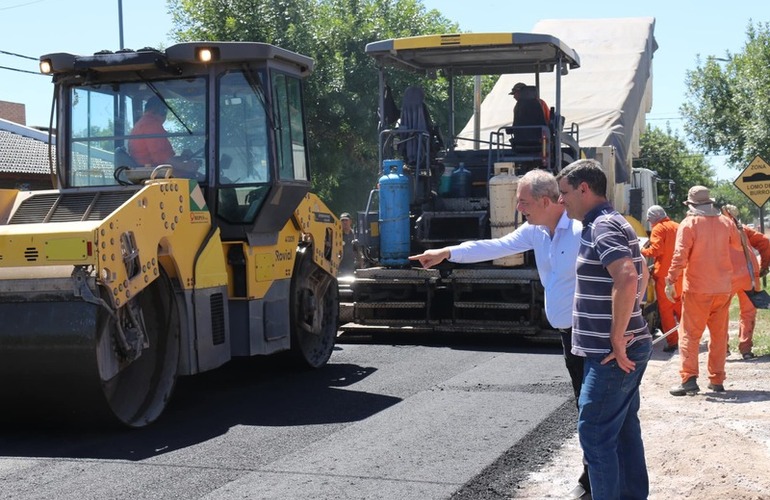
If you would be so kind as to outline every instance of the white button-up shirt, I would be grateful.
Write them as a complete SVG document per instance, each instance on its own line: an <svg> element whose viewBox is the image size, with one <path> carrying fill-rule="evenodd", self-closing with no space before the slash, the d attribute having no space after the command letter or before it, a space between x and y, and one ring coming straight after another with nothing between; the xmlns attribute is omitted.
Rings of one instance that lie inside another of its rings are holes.
<svg viewBox="0 0 770 500"><path fill-rule="evenodd" d="M575 268L582 228L581 221L569 219L565 211L557 224L552 239L547 226L531 225L525 222L514 231L500 238L465 242L459 245L450 246L450 261L457 263L470 263L487 261L530 250L534 250L536 265L541 282L545 290L545 310L548 321L555 328L570 328L572 324L572 313L575 291Z"/></svg>

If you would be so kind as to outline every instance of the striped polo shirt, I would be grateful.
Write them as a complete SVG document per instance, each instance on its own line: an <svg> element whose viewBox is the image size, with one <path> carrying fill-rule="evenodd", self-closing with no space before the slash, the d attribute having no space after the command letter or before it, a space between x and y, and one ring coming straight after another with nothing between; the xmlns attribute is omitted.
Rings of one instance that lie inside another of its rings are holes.
<svg viewBox="0 0 770 500"><path fill-rule="evenodd" d="M602 203L587 213L583 222L583 228L576 266L576 292L573 319L572 342L572 353L579 356L596 357L603 357L611 352L610 334L612 319L612 293L613 281L607 269L608 265L620 258L631 257L639 275L636 300L626 333L634 337L631 343L647 338L651 338L640 307L640 292L644 262L637 237L629 222L608 203Z"/></svg>

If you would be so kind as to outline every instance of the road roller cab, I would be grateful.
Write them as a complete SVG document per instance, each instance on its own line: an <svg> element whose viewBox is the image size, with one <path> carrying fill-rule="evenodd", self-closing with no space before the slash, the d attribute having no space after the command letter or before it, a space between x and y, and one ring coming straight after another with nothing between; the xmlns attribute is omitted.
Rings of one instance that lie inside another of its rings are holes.
<svg viewBox="0 0 770 500"><path fill-rule="evenodd" d="M35 412L53 405L81 419L104 418L138 428L160 417L179 375L189 375L217 368L234 357L290 351L301 366L321 367L329 360L337 333L337 273L342 248L341 225L324 203L311 192L302 99L302 81L313 69L313 59L267 44L247 42L178 43L165 50L102 52L88 56L59 53L41 56L41 71L53 75L57 121L51 191L0 190L0 313L4 319L0 332L0 389L12 406Z"/></svg>

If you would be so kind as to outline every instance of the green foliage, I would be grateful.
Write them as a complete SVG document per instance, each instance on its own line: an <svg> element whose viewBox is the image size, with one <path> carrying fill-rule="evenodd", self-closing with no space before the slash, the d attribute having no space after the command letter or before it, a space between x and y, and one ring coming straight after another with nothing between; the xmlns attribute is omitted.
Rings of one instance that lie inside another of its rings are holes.
<svg viewBox="0 0 770 500"><path fill-rule="evenodd" d="M718 207L730 203L739 209L741 222L752 223L758 218L758 207L729 180L714 181L714 171L706 161L703 155L689 151L683 139L668 127L665 131L656 127L651 127L640 138L641 156L633 161L635 166L648 168L657 172L663 183L659 184L658 203L665 208L671 218L678 221L684 218L687 208L681 203L686 199L689 188L695 185L703 185L709 187ZM672 198L665 180L675 181Z"/></svg>
<svg viewBox="0 0 770 500"><path fill-rule="evenodd" d="M716 200L716 204L721 207L727 204L731 204L735 206L739 209L739 218L742 223L754 223L758 218L758 209L756 205L730 181L718 181L716 186L711 190L711 196Z"/></svg>
<svg viewBox="0 0 770 500"><path fill-rule="evenodd" d="M770 71L770 24L766 22L753 25L750 20L746 33L747 40L741 53L733 54L727 53L725 58L708 57L704 63L699 60L696 70L686 72L687 100L680 111L685 118L684 128L692 142L706 153L727 154L729 164L735 168L744 168L757 154L770 161Z"/></svg>
<svg viewBox="0 0 770 500"><path fill-rule="evenodd" d="M435 10L427 11L420 0L168 0L174 23L174 37L180 41L207 40L258 41L273 44L312 57L317 64L305 87L305 108L314 190L337 212L363 210L369 190L376 184L379 169L377 163L377 114L378 92L377 72L373 60L364 53L366 44L378 40L416 35L458 32L458 27ZM439 78L424 86L429 108L435 121L446 131L446 114L439 102L447 96L446 82ZM415 82L414 77L405 75L390 81L398 104L402 89ZM455 91L461 96L472 95L472 82ZM462 116L469 117L473 109L468 109Z"/></svg>
<svg viewBox="0 0 770 500"><path fill-rule="evenodd" d="M703 185L714 188L714 172L701 154L697 154L689 151L685 142L667 127L666 131L656 127L651 127L640 138L641 153L639 158L634 160L634 166L647 168L657 172L664 185L659 187L658 204L666 208L668 215L674 220L680 220L685 216L686 208L682 203L686 199L689 188L695 185ZM667 180L674 181L673 196L669 190Z"/></svg>

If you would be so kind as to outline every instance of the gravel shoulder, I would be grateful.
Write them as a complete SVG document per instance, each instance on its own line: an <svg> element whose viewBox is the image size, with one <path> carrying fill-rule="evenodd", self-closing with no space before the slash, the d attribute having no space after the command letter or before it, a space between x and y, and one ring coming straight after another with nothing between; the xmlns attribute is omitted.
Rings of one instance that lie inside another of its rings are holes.
<svg viewBox="0 0 770 500"><path fill-rule="evenodd" d="M735 351L727 359L725 393L714 393L707 389L706 362L706 333L700 347L700 375L698 379L701 392L695 396L674 397L669 394L668 389L679 382L680 354L662 352L663 343L657 344L642 383L640 415L651 487L650 500L719 498L761 500L770 500L770 373L770 355L744 361ZM562 445L545 465L518 484L514 498L539 499L562 498L572 489L580 472L580 449L576 433ZM738 333L731 330L731 338Z"/></svg>

